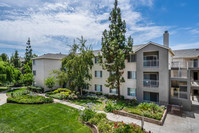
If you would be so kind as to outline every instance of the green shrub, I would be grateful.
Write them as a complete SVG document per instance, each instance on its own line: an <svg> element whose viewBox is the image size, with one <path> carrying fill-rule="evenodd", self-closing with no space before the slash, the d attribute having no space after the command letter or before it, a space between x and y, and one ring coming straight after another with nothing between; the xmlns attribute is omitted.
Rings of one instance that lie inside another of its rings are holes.
<svg viewBox="0 0 199 133"><path fill-rule="evenodd" d="M113 125L110 123L112 122L110 122L106 119L105 118L101 120L98 124L98 126L97 126L100 133L108 133L112 132L113 127L112 129Z"/></svg>
<svg viewBox="0 0 199 133"><path fill-rule="evenodd" d="M89 109L85 109L82 113L81 111L80 117L82 121L86 122L90 120L92 118L93 118L96 113L96 111L95 113L92 109L88 108Z"/></svg>
<svg viewBox="0 0 199 133"><path fill-rule="evenodd" d="M116 110L116 106L114 105L117 103L111 100L109 100L106 102L105 111L108 112L113 112L113 110Z"/></svg>
<svg viewBox="0 0 199 133"><path fill-rule="evenodd" d="M28 90L35 92L40 93L44 92L44 88L36 86L30 86L29 85Z"/></svg>
<svg viewBox="0 0 199 133"><path fill-rule="evenodd" d="M104 118L106 118L106 114L104 113L96 113L93 118L90 119L89 122L95 125L96 125Z"/></svg>
<svg viewBox="0 0 199 133"><path fill-rule="evenodd" d="M52 98L63 100L61 99L66 99L68 97L59 93L57 93L53 94L55 93L52 94L48 95L50 94L45 95Z"/></svg>
<svg viewBox="0 0 199 133"><path fill-rule="evenodd" d="M23 95L19 96L11 97L7 98L7 102L9 103L13 103L28 104L37 104L48 103L52 103L53 101L53 99L51 98L44 98L46 97L35 95L37 96L33 95Z"/></svg>
<svg viewBox="0 0 199 133"><path fill-rule="evenodd" d="M56 90L52 92L55 93L68 92L70 94L72 91L68 89L64 88L59 88Z"/></svg>

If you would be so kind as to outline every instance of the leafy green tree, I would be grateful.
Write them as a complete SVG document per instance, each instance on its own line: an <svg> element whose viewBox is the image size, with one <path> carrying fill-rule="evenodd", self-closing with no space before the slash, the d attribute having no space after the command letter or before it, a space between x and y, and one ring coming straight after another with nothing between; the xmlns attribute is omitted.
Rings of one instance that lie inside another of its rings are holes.
<svg viewBox="0 0 199 133"><path fill-rule="evenodd" d="M121 12L119 7L118 6L118 2L119 1L115 0L114 7L111 12L110 14L109 21L110 21L109 30L104 30L102 38L102 45L101 52L102 50L101 62L103 69L104 69L110 72L112 72L114 73L110 75L107 80L107 84L104 86L111 88L116 88L118 91L118 97L120 97L120 87L121 83L125 82L124 78L122 76L124 72L123 70L125 67L125 59L127 59L129 55L129 54L132 50L133 42L133 38L132 40L131 35L128 39L128 41L125 37L126 29L126 25L125 21L122 20L121 16Z"/></svg>
<svg viewBox="0 0 199 133"><path fill-rule="evenodd" d="M86 82L92 78L92 73L91 75L90 71L92 68L93 64L93 60L92 60L94 56L92 51L91 47L88 47L85 45L86 41L81 37L82 38L77 40L81 43L77 44L74 43L71 47L71 49L69 55L65 57L62 61L62 65L63 69L65 69L68 79L69 87L73 89L78 88L82 95L82 89L89 84ZM79 53L76 52L78 51Z"/></svg>
<svg viewBox="0 0 199 133"><path fill-rule="evenodd" d="M24 64L30 63L32 57L32 50L30 42L30 38L28 38L28 40L26 44L26 49L25 56L25 60ZM28 64L30 65L32 64Z"/></svg>
<svg viewBox="0 0 199 133"><path fill-rule="evenodd" d="M51 89L55 86L56 81L54 77L54 76L50 77L49 76L46 80L45 78L45 82L44 82L47 87Z"/></svg>
<svg viewBox="0 0 199 133"><path fill-rule="evenodd" d="M2 61L8 62L9 59L7 54L6 53L2 53L0 56L2 59Z"/></svg>
<svg viewBox="0 0 199 133"><path fill-rule="evenodd" d="M23 78L23 81L26 86L28 86L32 85L32 84L34 81L33 76L35 76L31 73L27 73L23 75L25 76L21 77L20 75L20 82L22 79Z"/></svg>
<svg viewBox="0 0 199 133"><path fill-rule="evenodd" d="M68 76L66 72L64 70L60 71L56 70L53 70L53 72L56 76L55 75L56 81L57 81L59 85L63 87L64 85L65 84L66 84L68 80Z"/></svg>

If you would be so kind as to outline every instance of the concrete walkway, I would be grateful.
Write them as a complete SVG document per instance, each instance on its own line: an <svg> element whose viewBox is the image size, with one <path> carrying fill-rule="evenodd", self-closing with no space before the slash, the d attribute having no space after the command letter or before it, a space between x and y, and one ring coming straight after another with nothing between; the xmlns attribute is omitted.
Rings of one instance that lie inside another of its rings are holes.
<svg viewBox="0 0 199 133"><path fill-rule="evenodd" d="M7 90L0 93L0 105L2 105L6 103L7 102L7 98L6 94Z"/></svg>

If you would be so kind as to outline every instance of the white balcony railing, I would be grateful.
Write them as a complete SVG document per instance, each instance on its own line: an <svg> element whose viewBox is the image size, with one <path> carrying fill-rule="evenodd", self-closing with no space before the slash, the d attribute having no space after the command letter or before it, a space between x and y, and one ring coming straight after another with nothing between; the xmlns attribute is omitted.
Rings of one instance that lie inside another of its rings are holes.
<svg viewBox="0 0 199 133"><path fill-rule="evenodd" d="M144 80L143 82L143 86L146 87L159 87L159 80Z"/></svg>
<svg viewBox="0 0 199 133"><path fill-rule="evenodd" d="M146 67L158 67L159 65L159 60L144 60L143 62L143 66Z"/></svg>
<svg viewBox="0 0 199 133"><path fill-rule="evenodd" d="M172 62L172 67L177 68L188 68L186 69L191 68L198 68L198 61L174 61L176 62Z"/></svg>

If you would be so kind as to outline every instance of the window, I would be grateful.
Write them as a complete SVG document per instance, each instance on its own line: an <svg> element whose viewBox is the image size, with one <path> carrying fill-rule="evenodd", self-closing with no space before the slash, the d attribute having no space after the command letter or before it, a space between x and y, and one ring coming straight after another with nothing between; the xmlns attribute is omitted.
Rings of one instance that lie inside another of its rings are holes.
<svg viewBox="0 0 199 133"><path fill-rule="evenodd" d="M110 76L116 73L117 72L110 71L109 73L109 77Z"/></svg>
<svg viewBox="0 0 199 133"><path fill-rule="evenodd" d="M134 53L133 55L129 55L128 60L128 62L136 62L136 55Z"/></svg>
<svg viewBox="0 0 199 133"><path fill-rule="evenodd" d="M134 71L128 71L128 79L136 79L136 72Z"/></svg>
<svg viewBox="0 0 199 133"><path fill-rule="evenodd" d="M143 86L148 87L159 87L159 73L144 73L143 78L144 76L143 82Z"/></svg>
<svg viewBox="0 0 199 133"><path fill-rule="evenodd" d="M114 88L110 88L110 93L114 94L118 94L118 89Z"/></svg>
<svg viewBox="0 0 199 133"><path fill-rule="evenodd" d="M36 76L36 70L33 70L33 75Z"/></svg>
<svg viewBox="0 0 199 133"><path fill-rule="evenodd" d="M89 85L87 85L82 89L86 90L89 90Z"/></svg>
<svg viewBox="0 0 199 133"><path fill-rule="evenodd" d="M102 71L95 71L95 77L101 78L102 76Z"/></svg>
<svg viewBox="0 0 199 133"><path fill-rule="evenodd" d="M156 102L157 104L159 101L159 93L149 92L144 92L144 101Z"/></svg>
<svg viewBox="0 0 199 133"><path fill-rule="evenodd" d="M102 85L95 84L95 91L100 92L102 92Z"/></svg>
<svg viewBox="0 0 199 133"><path fill-rule="evenodd" d="M33 60L33 65L35 65L35 60Z"/></svg>
<svg viewBox="0 0 199 133"><path fill-rule="evenodd" d="M127 94L128 96L132 96L136 97L136 89L134 88L127 88Z"/></svg>
<svg viewBox="0 0 199 133"><path fill-rule="evenodd" d="M99 57L95 57L95 64L98 64L99 62Z"/></svg>

